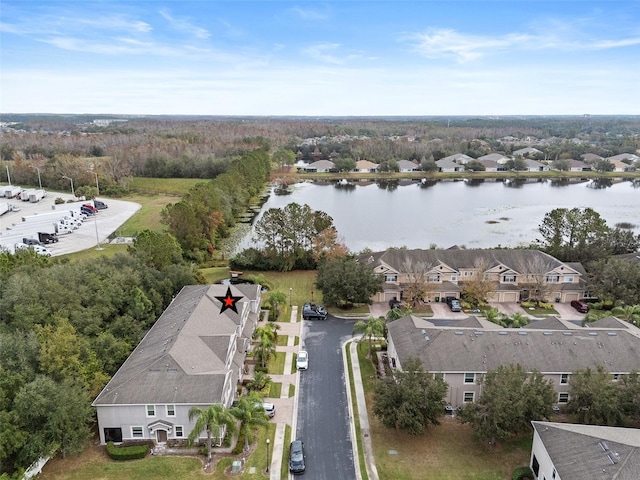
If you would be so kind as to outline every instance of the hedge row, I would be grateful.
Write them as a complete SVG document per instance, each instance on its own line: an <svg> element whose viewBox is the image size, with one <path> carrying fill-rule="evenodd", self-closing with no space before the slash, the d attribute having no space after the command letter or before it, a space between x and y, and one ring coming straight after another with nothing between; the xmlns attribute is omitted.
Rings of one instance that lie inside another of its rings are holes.
<svg viewBox="0 0 640 480"><path fill-rule="evenodd" d="M120 461L144 458L149 450L149 445L119 446L115 446L113 442L108 442L106 448L107 453L111 459Z"/></svg>

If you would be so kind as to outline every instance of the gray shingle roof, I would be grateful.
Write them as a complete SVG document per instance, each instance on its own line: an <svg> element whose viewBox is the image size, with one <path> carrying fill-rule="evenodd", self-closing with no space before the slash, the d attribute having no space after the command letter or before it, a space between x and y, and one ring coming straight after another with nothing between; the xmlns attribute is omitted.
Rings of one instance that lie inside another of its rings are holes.
<svg viewBox="0 0 640 480"><path fill-rule="evenodd" d="M602 365L606 371L613 373L627 373L637 369L640 364L640 336L636 336L624 329L598 330L591 328L564 330L518 329L473 329L452 327L430 328L429 324L416 317L408 316L388 324L389 336L394 345L401 364L411 357L420 358L427 370L437 372L483 372L496 369L499 365L520 364L527 372L536 369L543 373L566 373Z"/></svg>
<svg viewBox="0 0 640 480"><path fill-rule="evenodd" d="M559 476L563 480L600 480L604 479L627 480L637 480L640 475L640 429L543 422L533 421L533 426L542 441Z"/></svg>
<svg viewBox="0 0 640 480"><path fill-rule="evenodd" d="M198 285L184 287L163 313L95 400L93 405L120 404L175 403L213 404L221 401L224 385L231 372L225 365L228 352L236 340L237 326L241 324L241 316L246 309L251 317L249 301L256 300L259 294L259 287L255 285L231 286L232 295L245 297L237 303L238 314L228 309L220 315L221 302L214 297L226 295L227 285Z"/></svg>

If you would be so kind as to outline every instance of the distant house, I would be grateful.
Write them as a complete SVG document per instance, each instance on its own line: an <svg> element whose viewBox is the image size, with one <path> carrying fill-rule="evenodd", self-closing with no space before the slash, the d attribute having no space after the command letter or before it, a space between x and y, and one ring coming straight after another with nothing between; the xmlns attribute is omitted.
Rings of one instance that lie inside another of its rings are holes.
<svg viewBox="0 0 640 480"><path fill-rule="evenodd" d="M534 156L539 154L543 154L543 152L535 148L531 147L527 147L512 152L514 156Z"/></svg>
<svg viewBox="0 0 640 480"><path fill-rule="evenodd" d="M525 328L504 328L480 318L471 316L456 320L453 325L437 325L435 319L427 319L410 315L388 323L387 353L391 366L401 371L410 359L416 358L420 360L426 371L442 377L448 385L445 401L454 407L478 401L482 392L482 380L487 372L494 370L503 365L518 364L527 372L536 370L542 373L552 384L556 393L556 403L560 406L566 405L570 399L569 386L572 374L579 370L601 366L611 375L612 381L622 381L623 377L637 370L638 366L637 355L628 353L640 351L640 329L613 316L593 323L587 328L553 317L540 320L533 320Z"/></svg>
<svg viewBox="0 0 640 480"><path fill-rule="evenodd" d="M599 160L603 159L604 158L600 156L592 153L581 154L581 159L587 163L593 163Z"/></svg>
<svg viewBox="0 0 640 480"><path fill-rule="evenodd" d="M486 160L488 159L482 160L478 159L479 162L484 166L485 166L485 171L488 172L492 172L505 171L508 169L503 165L505 164L498 164L496 161L492 160Z"/></svg>
<svg viewBox="0 0 640 480"><path fill-rule="evenodd" d="M491 160L496 162L499 164L503 164L510 160L509 158L501 154L497 153L492 153L490 154L484 155L478 158L479 161L487 160Z"/></svg>
<svg viewBox="0 0 640 480"><path fill-rule="evenodd" d="M464 167L452 160L447 160L448 157L442 159L435 162L438 168L438 172L455 172L464 171Z"/></svg>
<svg viewBox="0 0 640 480"><path fill-rule="evenodd" d="M407 172L420 171L420 167L416 163L406 160L399 160L397 163L399 171L400 172Z"/></svg>
<svg viewBox="0 0 640 480"><path fill-rule="evenodd" d="M360 160L356 162L355 170L354 168L353 172L362 172L373 173L377 172L378 168L378 164L371 162L367 160Z"/></svg>
<svg viewBox="0 0 640 480"><path fill-rule="evenodd" d="M569 165L570 163L569 171L575 172L586 171L591 171L592 167L588 164L582 161L573 159L568 159Z"/></svg>
<svg viewBox="0 0 640 480"><path fill-rule="evenodd" d="M124 363L93 402L97 414L100 443L147 439L162 443L172 440L186 439L195 424L187 418L190 408L196 406L203 408L216 403L229 408L236 396L238 382L242 379L245 357L250 347L252 335L259 319L261 298L259 285L195 285L184 287L158 319ZM237 313L228 308L221 313L222 302L217 298L226 296L228 287L234 297L241 297L236 304ZM221 431L217 439L223 436Z"/></svg>
<svg viewBox="0 0 640 480"><path fill-rule="evenodd" d="M443 158L440 160L445 160L454 162L463 165L471 161L475 160L475 159L465 154L459 153L452 155Z"/></svg>
<svg viewBox="0 0 640 480"><path fill-rule="evenodd" d="M626 480L638 480L640 473L640 429L590 425L532 421L534 431L530 465L536 479L557 480L601 480L605 479Z"/></svg>
<svg viewBox="0 0 640 480"><path fill-rule="evenodd" d="M613 166L614 167L613 171L616 172L624 172L629 171L634 169L630 166L630 164L626 163L621 160L615 159L612 158L614 157L611 157L607 159Z"/></svg>
<svg viewBox="0 0 640 480"><path fill-rule="evenodd" d="M331 161L327 160L320 160L311 163L305 167L299 169L306 172L325 173L330 171L335 168L335 163Z"/></svg>
<svg viewBox="0 0 640 480"><path fill-rule="evenodd" d="M627 161L631 163L637 162L640 161L640 157L638 155L626 153L621 154L617 155L607 158L611 161Z"/></svg>
<svg viewBox="0 0 640 480"><path fill-rule="evenodd" d="M526 158L524 160L526 163L526 171L534 172L535 171L548 171L550 170L549 166L545 164L532 159Z"/></svg>

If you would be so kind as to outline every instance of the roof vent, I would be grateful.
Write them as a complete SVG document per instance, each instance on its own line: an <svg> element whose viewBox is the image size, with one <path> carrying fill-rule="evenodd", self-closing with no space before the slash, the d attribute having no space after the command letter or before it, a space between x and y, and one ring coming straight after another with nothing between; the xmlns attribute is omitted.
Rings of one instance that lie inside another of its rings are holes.
<svg viewBox="0 0 640 480"><path fill-rule="evenodd" d="M588 335L591 336L596 336L599 334L596 332L590 331L592 332L588 332Z"/></svg>
<svg viewBox="0 0 640 480"><path fill-rule="evenodd" d="M525 331L518 331L518 334L521 335L526 335L529 333Z"/></svg>
<svg viewBox="0 0 640 480"><path fill-rule="evenodd" d="M615 452L611 452L606 454L610 462L614 465L618 463L618 457L619 455Z"/></svg>
<svg viewBox="0 0 640 480"><path fill-rule="evenodd" d="M572 336L573 333L571 332L563 332L563 335L568 336Z"/></svg>
<svg viewBox="0 0 640 480"><path fill-rule="evenodd" d="M462 335L465 334L461 331L454 331L454 334L457 335Z"/></svg>
<svg viewBox="0 0 640 480"><path fill-rule="evenodd" d="M498 334L501 335L508 335L508 332L504 331L499 331Z"/></svg>
<svg viewBox="0 0 640 480"><path fill-rule="evenodd" d="M609 449L608 444L604 441L603 440L598 442L599 445L602 449L604 451L608 451Z"/></svg>
<svg viewBox="0 0 640 480"><path fill-rule="evenodd" d="M543 332L543 335L548 336L554 335L553 334L553 332L547 331Z"/></svg>
<svg viewBox="0 0 640 480"><path fill-rule="evenodd" d="M484 332L480 331L474 331L474 334L478 336L481 335L483 335Z"/></svg>
<svg viewBox="0 0 640 480"><path fill-rule="evenodd" d="M617 336L617 332L607 332L607 335L610 336Z"/></svg>

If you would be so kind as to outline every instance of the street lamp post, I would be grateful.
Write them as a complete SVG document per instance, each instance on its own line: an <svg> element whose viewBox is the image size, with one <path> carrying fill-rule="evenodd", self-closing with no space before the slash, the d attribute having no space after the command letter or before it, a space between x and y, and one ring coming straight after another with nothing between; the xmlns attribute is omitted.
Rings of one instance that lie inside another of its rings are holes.
<svg viewBox="0 0 640 480"><path fill-rule="evenodd" d="M269 466L270 462L269 461L269 451L270 439L268 438L266 439L267 455L267 461L266 472L269 473Z"/></svg>
<svg viewBox="0 0 640 480"><path fill-rule="evenodd" d="M97 246L96 250L100 251L104 249L101 246L98 233L97 220L97 216L98 215L94 214L94 222L96 234Z"/></svg>
<svg viewBox="0 0 640 480"><path fill-rule="evenodd" d="M71 185L72 195L74 198L75 200L75 192L74 188L73 179L67 176L62 176L63 179L67 179L70 180Z"/></svg>
<svg viewBox="0 0 640 480"><path fill-rule="evenodd" d="M95 172L90 170L88 171L94 175L95 175L96 183L97 192L97 196L99 196L99 189L98 174Z"/></svg>
<svg viewBox="0 0 640 480"><path fill-rule="evenodd" d="M292 287L290 287L289 290L290 295L289 296L289 305L291 308L292 304Z"/></svg>
<svg viewBox="0 0 640 480"><path fill-rule="evenodd" d="M39 189L42 190L41 176L40 172L40 168L38 167L32 167L35 168L37 170L39 185Z"/></svg>

